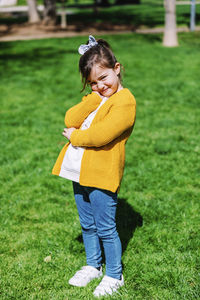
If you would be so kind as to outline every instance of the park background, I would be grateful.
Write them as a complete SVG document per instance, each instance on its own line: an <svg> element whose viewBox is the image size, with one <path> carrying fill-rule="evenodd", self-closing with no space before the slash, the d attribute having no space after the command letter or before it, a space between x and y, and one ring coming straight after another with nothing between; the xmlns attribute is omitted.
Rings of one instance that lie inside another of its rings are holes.
<svg viewBox="0 0 200 300"><path fill-rule="evenodd" d="M126 166L119 196L119 205L117 215L118 228L123 246L123 259L125 284L112 299L181 299L200 299L199 254L199 200L200 192L199 173L200 91L199 87L200 69L200 35L199 31L178 33L178 47L163 47L163 33L138 34L133 31L99 35L97 30L95 38L104 38L110 43L116 56L124 67L123 78L124 85L132 91L137 101L137 118L133 133L126 146ZM24 41L0 42L0 119L1 127L0 216L0 299L93 299L92 292L98 283L97 279L82 290L68 285L68 280L78 268L85 264L85 256L78 216L73 196L72 187L69 181L51 175L51 171L59 152L66 141L62 134L65 111L70 107L81 100L81 83L78 71L78 47L87 40L86 31L73 37L33 39ZM153 1L141 1L141 5L116 6L99 9L98 18L89 10L79 11L67 19L73 23L82 16L81 22L90 17L92 22L103 23L106 14L112 16L111 22L118 22L114 17L121 11L121 20L150 29L164 26L164 9ZM187 25L189 28L190 12L188 5L177 9L177 28ZM23 23L28 21L24 16L16 18L2 15L0 19L1 24ZM196 24L199 24L199 7L197 5Z"/></svg>

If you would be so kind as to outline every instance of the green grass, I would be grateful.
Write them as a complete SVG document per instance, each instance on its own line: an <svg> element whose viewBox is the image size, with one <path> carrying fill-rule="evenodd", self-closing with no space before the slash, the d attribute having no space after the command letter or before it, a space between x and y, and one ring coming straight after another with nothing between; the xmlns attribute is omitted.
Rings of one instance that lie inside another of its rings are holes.
<svg viewBox="0 0 200 300"><path fill-rule="evenodd" d="M124 249L123 253L124 275L126 284L113 299L161 300L170 299L191 300L200 298L199 257L199 206L200 188L199 177L200 169L199 165L200 99L199 79L200 75L199 55L200 33L179 34L180 48L162 48L160 35L122 35L105 37L111 44L118 59L125 66L124 85L132 90L137 100L137 119L133 133L127 144L126 167L119 197L118 220L118 227ZM80 100L81 85L77 67L79 58L77 47L86 40L85 36L76 38L0 43L0 50L0 112L1 163L0 180L1 198L0 223L0 299L54 299L93 299L92 292L99 281L93 282L83 289L77 289L68 285L68 279L80 267L85 264L84 248L80 238L81 232L70 181L52 176L51 170L61 148L66 141L61 134L64 124L65 111ZM43 259L51 254L51 261L46 263Z"/></svg>

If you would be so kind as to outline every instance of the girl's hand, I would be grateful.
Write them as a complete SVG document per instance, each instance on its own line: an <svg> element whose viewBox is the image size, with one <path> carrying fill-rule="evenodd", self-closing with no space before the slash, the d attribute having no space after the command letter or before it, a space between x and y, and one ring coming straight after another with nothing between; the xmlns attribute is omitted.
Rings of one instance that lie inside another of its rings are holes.
<svg viewBox="0 0 200 300"><path fill-rule="evenodd" d="M91 92L93 92L100 96L102 100L104 98L99 92L91 90L93 91Z"/></svg>
<svg viewBox="0 0 200 300"><path fill-rule="evenodd" d="M72 133L76 128L72 127L70 128L64 128L63 133L62 132L63 136L65 136L69 141Z"/></svg>

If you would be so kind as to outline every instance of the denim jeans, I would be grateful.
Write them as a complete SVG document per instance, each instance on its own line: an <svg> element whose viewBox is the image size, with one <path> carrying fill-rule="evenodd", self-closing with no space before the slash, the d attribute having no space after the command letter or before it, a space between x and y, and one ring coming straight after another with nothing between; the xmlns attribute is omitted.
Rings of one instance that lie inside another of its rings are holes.
<svg viewBox="0 0 200 300"><path fill-rule="evenodd" d="M78 210L80 222L82 229L83 240L86 253L87 264L96 268L100 267L102 263L102 259L100 241L103 243L106 265L106 275L120 280L122 273L122 266L121 261L122 249L121 244L116 227L116 221L115 221L117 202L117 193L113 193L105 190L89 187L81 186L79 183L73 182L73 186L75 199Z"/></svg>

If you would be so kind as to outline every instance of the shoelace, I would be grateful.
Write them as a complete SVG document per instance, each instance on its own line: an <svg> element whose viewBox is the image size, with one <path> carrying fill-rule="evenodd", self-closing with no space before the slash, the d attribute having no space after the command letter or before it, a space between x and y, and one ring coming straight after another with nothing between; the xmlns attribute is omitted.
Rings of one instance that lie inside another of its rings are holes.
<svg viewBox="0 0 200 300"><path fill-rule="evenodd" d="M79 277L83 278L89 275L90 275L90 274L92 270L91 270L86 267L82 267L82 269L76 272L77 273L73 276L75 277Z"/></svg>

